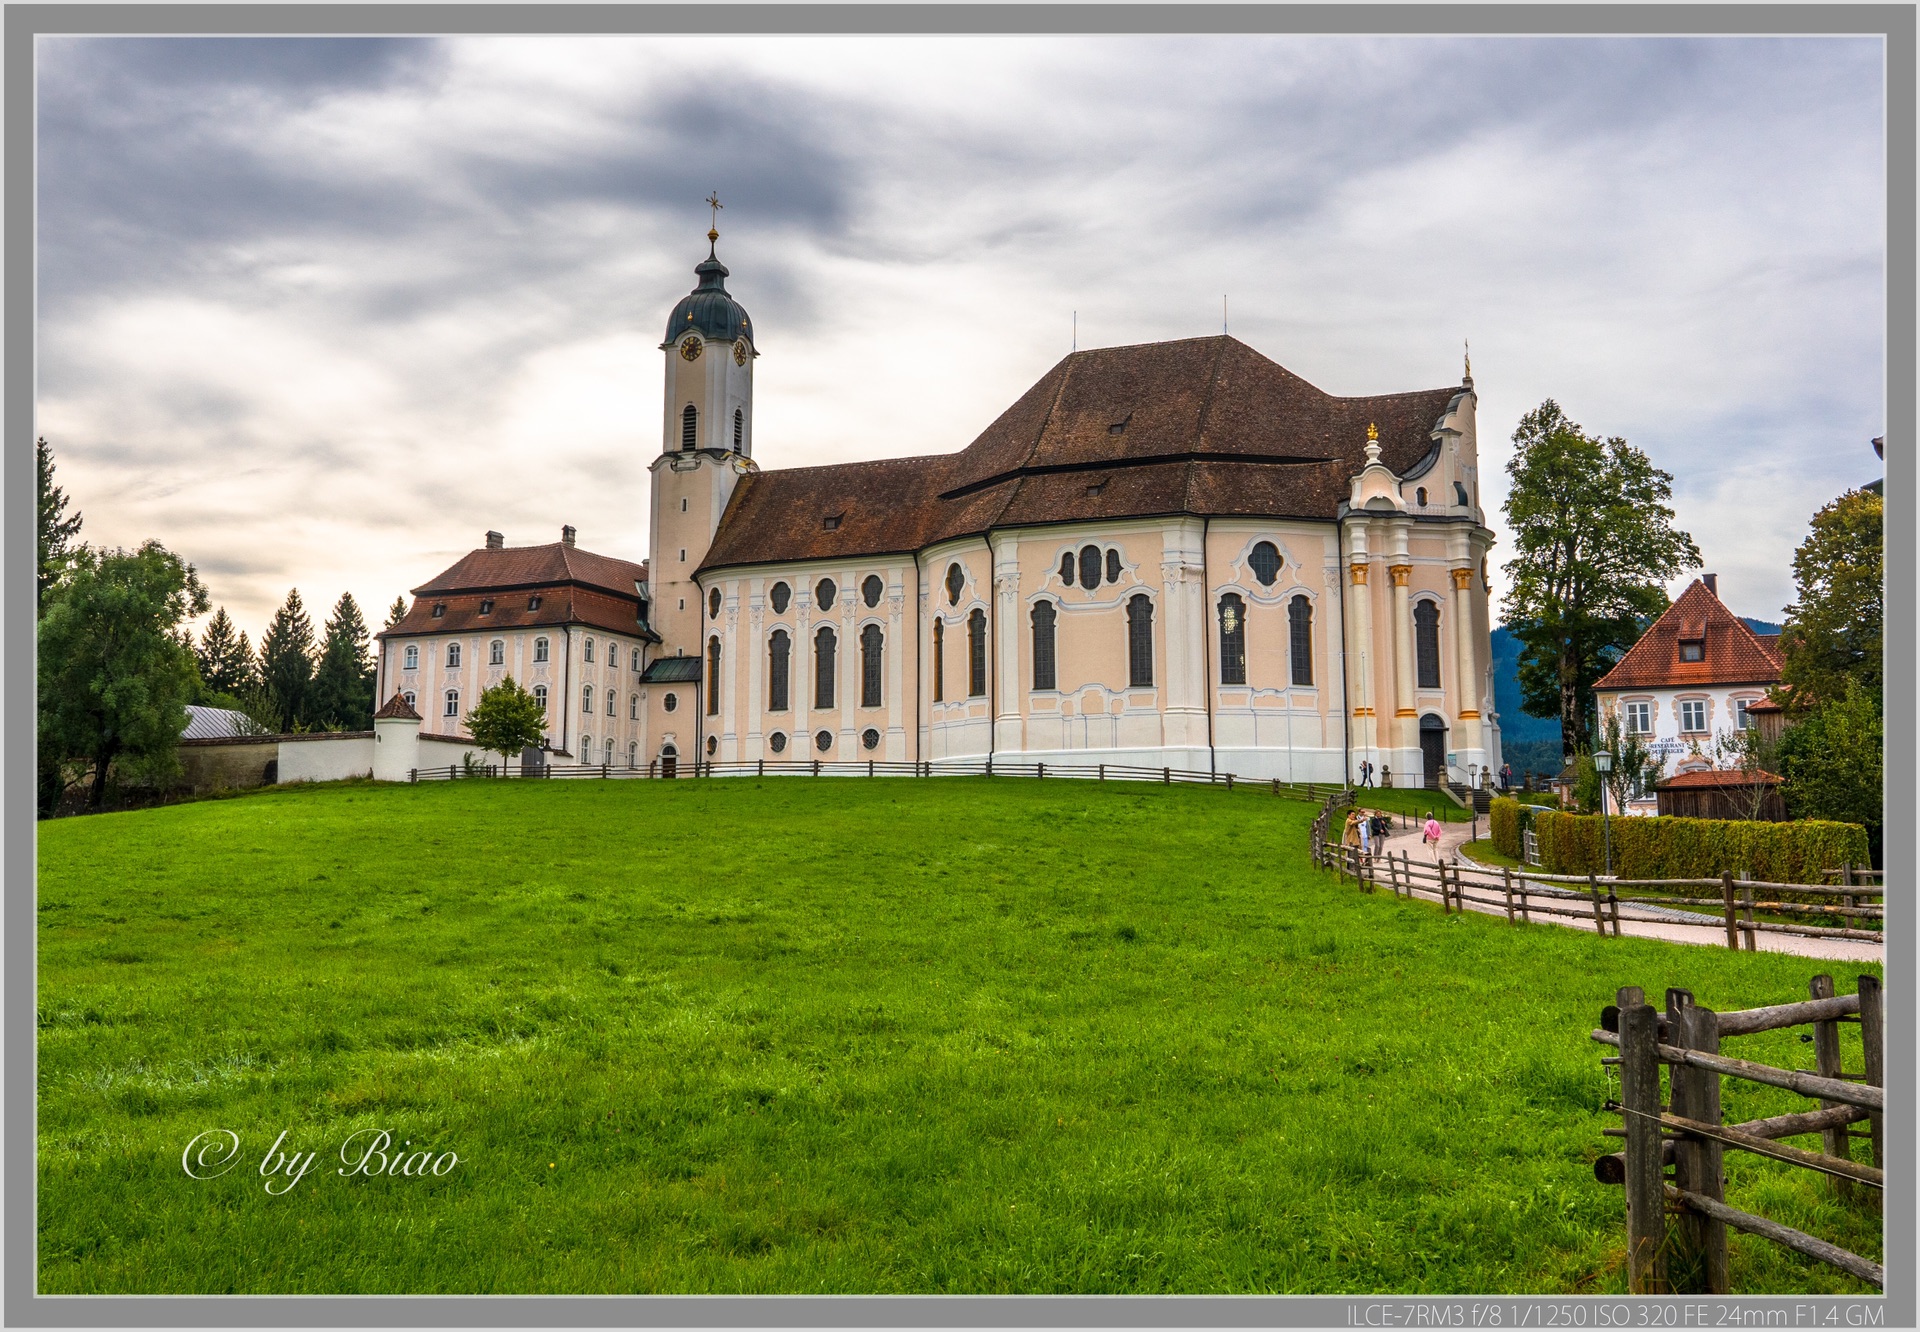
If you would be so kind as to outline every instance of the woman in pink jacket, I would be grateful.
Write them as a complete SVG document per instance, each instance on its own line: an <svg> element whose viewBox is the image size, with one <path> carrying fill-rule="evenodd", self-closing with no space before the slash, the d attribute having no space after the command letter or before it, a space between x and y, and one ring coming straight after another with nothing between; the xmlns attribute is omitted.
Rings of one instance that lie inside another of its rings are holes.
<svg viewBox="0 0 1920 1332"><path fill-rule="evenodd" d="M1431 811L1423 827L1423 841L1430 846L1434 862L1438 864L1438 847L1442 832L1441 825Z"/></svg>

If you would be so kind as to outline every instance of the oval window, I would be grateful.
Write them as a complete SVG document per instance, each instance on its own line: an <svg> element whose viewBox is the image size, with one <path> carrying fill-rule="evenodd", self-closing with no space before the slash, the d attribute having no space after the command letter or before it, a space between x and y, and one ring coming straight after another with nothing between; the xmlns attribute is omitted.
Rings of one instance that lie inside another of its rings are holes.
<svg viewBox="0 0 1920 1332"><path fill-rule="evenodd" d="M1249 556L1249 564L1259 582L1264 586L1271 586L1276 580L1281 564L1280 556L1276 546L1272 542L1262 541L1254 546Z"/></svg>
<svg viewBox="0 0 1920 1332"><path fill-rule="evenodd" d="M1115 583L1119 581L1122 570L1122 563L1120 554L1117 549L1110 549L1106 552L1105 571L1106 578L1109 583Z"/></svg>
<svg viewBox="0 0 1920 1332"><path fill-rule="evenodd" d="M677 708L677 696L670 692L664 695L662 706L666 712L672 712Z"/></svg>
<svg viewBox="0 0 1920 1332"><path fill-rule="evenodd" d="M722 594L717 588L710 592L709 599L709 619L717 618L722 602Z"/></svg>
<svg viewBox="0 0 1920 1332"><path fill-rule="evenodd" d="M823 729L817 733L814 739L816 748L823 753L831 750L833 737L830 732Z"/></svg>
<svg viewBox="0 0 1920 1332"><path fill-rule="evenodd" d="M880 740L880 734L876 729L868 728L862 732L862 744L865 749L870 751L876 749Z"/></svg>
<svg viewBox="0 0 1920 1332"><path fill-rule="evenodd" d="M1089 589L1097 588L1101 580L1101 553L1097 547L1089 545L1080 550L1078 572L1081 585Z"/></svg>
<svg viewBox="0 0 1920 1332"><path fill-rule="evenodd" d="M871 608L878 605L884 590L883 580L878 575L869 575L862 584L862 594L865 605Z"/></svg>
<svg viewBox="0 0 1920 1332"><path fill-rule="evenodd" d="M831 609L835 603L837 592L836 584L830 579L821 579L815 588L816 605L823 610Z"/></svg>
<svg viewBox="0 0 1920 1332"><path fill-rule="evenodd" d="M786 747L787 739L783 733L775 732L769 737L769 747L772 753L777 754L783 753Z"/></svg>
<svg viewBox="0 0 1920 1332"><path fill-rule="evenodd" d="M773 611L777 614L784 614L790 604L791 590L787 583L783 581L776 583L770 591L770 600Z"/></svg>
<svg viewBox="0 0 1920 1332"><path fill-rule="evenodd" d="M717 737L709 735L706 741L706 752L710 758L717 753Z"/></svg>
<svg viewBox="0 0 1920 1332"><path fill-rule="evenodd" d="M945 584L950 605L956 605L964 585L964 575L961 565L956 562L950 565L946 575Z"/></svg>
<svg viewBox="0 0 1920 1332"><path fill-rule="evenodd" d="M1066 586L1072 586L1075 581L1075 555L1070 551L1062 555L1058 575L1062 583Z"/></svg>

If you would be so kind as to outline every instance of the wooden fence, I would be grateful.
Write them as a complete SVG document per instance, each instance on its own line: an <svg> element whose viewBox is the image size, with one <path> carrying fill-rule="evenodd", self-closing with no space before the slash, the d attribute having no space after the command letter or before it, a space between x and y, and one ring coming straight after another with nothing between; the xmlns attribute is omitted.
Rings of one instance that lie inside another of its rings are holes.
<svg viewBox="0 0 1920 1332"><path fill-rule="evenodd" d="M1868 1284L1884 1289L1884 1268L1876 1263L1801 1231L1726 1205L1721 1158L1729 1148L1824 1173L1841 1198L1853 1198L1859 1189L1884 1189L1884 1045L1882 988L1876 977L1860 975L1853 995L1835 995L1831 976L1814 976L1808 1001L1722 1014L1698 1006L1688 990L1668 989L1664 1015L1646 1003L1640 987L1621 988L1591 1039L1618 1048L1618 1056L1602 1061L1618 1067L1621 1092L1607 1107L1623 1115L1623 1127L1606 1133L1624 1139L1624 1151L1597 1159L1594 1173L1601 1182L1626 1188L1629 1288L1635 1294L1729 1294L1727 1228L1756 1235L1848 1272ZM1810 1024L1817 1072L1788 1070L1722 1055L1723 1038ZM1787 1089L1817 1100L1820 1108L1727 1126L1721 1119L1721 1080L1724 1076ZM1864 1068L1856 1074L1842 1071L1839 1029L1842 1022L1860 1025ZM1816 1153L1778 1140L1819 1132L1823 1149ZM1872 1166L1852 1160L1851 1142L1863 1137L1869 1140ZM1667 1096L1663 1104L1660 1067L1669 1067ZM1865 1120L1864 1134L1851 1126Z"/></svg>
<svg viewBox="0 0 1920 1332"><path fill-rule="evenodd" d="M1472 867L1444 860L1423 861L1405 852L1366 854L1329 833L1334 812L1353 803L1351 792L1330 798L1315 823L1312 850L1315 863L1353 879L1363 892L1374 892L1384 884L1397 896L1437 899L1445 912L1474 910L1505 915L1511 924L1530 923L1535 916L1591 922L1596 933L1621 936L1623 924L1721 926L1728 948L1756 951L1760 933L1883 943L1884 889L1881 883L1785 884L1735 878L1651 880L1545 874L1531 869Z"/></svg>

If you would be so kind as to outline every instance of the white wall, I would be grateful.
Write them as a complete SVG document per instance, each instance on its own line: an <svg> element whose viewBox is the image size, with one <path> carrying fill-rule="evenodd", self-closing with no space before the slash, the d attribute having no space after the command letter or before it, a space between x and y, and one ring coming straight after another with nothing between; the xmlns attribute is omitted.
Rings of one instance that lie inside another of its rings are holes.
<svg viewBox="0 0 1920 1332"><path fill-rule="evenodd" d="M317 734L283 738L279 743L277 782L281 784L299 781L329 781L371 776L374 765L374 740L372 734L333 735Z"/></svg>

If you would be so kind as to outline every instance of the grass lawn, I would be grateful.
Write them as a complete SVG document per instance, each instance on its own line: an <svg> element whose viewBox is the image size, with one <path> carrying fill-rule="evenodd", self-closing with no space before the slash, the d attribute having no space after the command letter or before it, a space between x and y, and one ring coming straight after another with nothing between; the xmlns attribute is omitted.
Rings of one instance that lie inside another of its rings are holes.
<svg viewBox="0 0 1920 1332"><path fill-rule="evenodd" d="M1358 892L1304 863L1312 806L1242 791L1060 780L775 778L669 782L341 784L39 825L39 1288L44 1292L1621 1292L1624 1199L1592 1178L1609 1082L1587 1033L1619 984L1690 986L1705 1006L1730 1009L1803 997L1817 962L1587 935ZM1836 1201L1811 1174L1729 1152L1730 1201L1879 1258L1878 1211ZM1737 1291L1855 1292L1852 1279L1759 1241L1733 1238ZM343 1140L382 1128L412 1152L457 1153L444 1176L339 1175ZM236 1169L189 1179L181 1155L195 1135L224 1128L242 1138ZM300 1183L273 1197L258 1165L283 1130L282 1150L320 1153ZM1779 1033L1733 1041L1728 1053L1807 1068L1810 1048ZM1806 1106L1790 1094L1728 1082L1731 1119ZM1846 1067L1859 1068L1857 1028L1846 1027Z"/></svg>
<svg viewBox="0 0 1920 1332"><path fill-rule="evenodd" d="M1463 844L1460 850L1463 855L1476 863L1494 868L1503 867L1523 870L1528 868L1522 860L1507 855L1496 849L1489 837Z"/></svg>

